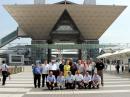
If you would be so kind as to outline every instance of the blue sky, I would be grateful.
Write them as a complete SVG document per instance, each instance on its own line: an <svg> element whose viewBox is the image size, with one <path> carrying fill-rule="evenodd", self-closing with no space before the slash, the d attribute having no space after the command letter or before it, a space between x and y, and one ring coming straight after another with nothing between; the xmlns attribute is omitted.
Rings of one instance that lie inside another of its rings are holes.
<svg viewBox="0 0 130 97"><path fill-rule="evenodd" d="M102 36L99 40L100 40L100 43L130 43L130 17L129 19L130 15L130 0L97 0L97 4L100 5L114 5L112 4L119 5L124 5L128 6L125 10L118 18L109 28ZM2 5L7 4L33 4L33 0L0 0L0 38L4 37L5 36L16 29L17 25L17 23L15 21L8 13L3 7ZM78 3L82 4L84 0L68 0L76 3ZM59 1L63 1L61 0L47 0L47 3L53 3ZM17 40L17 41L14 42L21 42Z"/></svg>

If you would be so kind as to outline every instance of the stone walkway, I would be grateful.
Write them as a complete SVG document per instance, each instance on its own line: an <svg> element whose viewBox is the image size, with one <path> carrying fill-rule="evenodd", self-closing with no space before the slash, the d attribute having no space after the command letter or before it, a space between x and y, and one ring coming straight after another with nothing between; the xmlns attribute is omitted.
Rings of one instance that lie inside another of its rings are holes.
<svg viewBox="0 0 130 97"><path fill-rule="evenodd" d="M11 76L11 80L9 80L8 78L7 83L5 86L1 86L0 84L0 97L63 97L61 96L66 97L66 96L69 97L92 97L90 96L95 97L130 97L130 76L128 75L125 76L125 77L118 75L114 75L109 73L105 73L104 76L104 87L100 87L100 89L93 89L87 90L89 89L83 90L57 90L49 91L42 88L38 89L37 87L36 90L33 86L33 76L31 72L21 72L23 73L16 74Z"/></svg>

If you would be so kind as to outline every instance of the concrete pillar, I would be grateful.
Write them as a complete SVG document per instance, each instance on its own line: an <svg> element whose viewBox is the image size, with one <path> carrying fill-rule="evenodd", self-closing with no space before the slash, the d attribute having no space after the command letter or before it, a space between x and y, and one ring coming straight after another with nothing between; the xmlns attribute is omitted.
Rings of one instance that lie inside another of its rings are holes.
<svg viewBox="0 0 130 97"><path fill-rule="evenodd" d="M80 48L78 51L78 59L81 60L82 60L82 52Z"/></svg>
<svg viewBox="0 0 130 97"><path fill-rule="evenodd" d="M49 63L51 60L51 49L48 49L47 59Z"/></svg>

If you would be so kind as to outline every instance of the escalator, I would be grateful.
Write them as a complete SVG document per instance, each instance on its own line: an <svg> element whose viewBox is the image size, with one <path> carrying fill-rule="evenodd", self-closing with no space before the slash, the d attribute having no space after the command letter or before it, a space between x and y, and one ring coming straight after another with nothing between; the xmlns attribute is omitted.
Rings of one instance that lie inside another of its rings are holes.
<svg viewBox="0 0 130 97"><path fill-rule="evenodd" d="M18 36L18 27L16 30L6 36L1 39L0 40L0 48L6 45L17 38Z"/></svg>

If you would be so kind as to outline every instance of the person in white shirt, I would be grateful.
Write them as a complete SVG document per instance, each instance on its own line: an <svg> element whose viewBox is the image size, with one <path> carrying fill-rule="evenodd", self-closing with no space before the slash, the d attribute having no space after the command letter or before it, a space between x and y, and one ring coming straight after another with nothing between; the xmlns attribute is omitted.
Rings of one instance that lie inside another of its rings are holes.
<svg viewBox="0 0 130 97"><path fill-rule="evenodd" d="M57 85L59 89L62 89L63 88L65 83L65 79L63 75L63 72L60 72L59 76L57 78Z"/></svg>
<svg viewBox="0 0 130 97"><path fill-rule="evenodd" d="M88 74L90 73L86 72L85 73L83 78L84 86L85 88L89 88L90 90L92 82L91 80L92 76Z"/></svg>
<svg viewBox="0 0 130 97"><path fill-rule="evenodd" d="M56 83L56 79L55 76L54 76L52 71L50 71L49 75L47 77L47 82L46 83L49 90L51 89L52 91L53 89L54 88Z"/></svg>
<svg viewBox="0 0 130 97"><path fill-rule="evenodd" d="M84 68L85 70L83 62L80 60L78 60L77 67L77 69L81 72L79 73L84 73Z"/></svg>
<svg viewBox="0 0 130 97"><path fill-rule="evenodd" d="M74 77L71 73L71 71L69 71L67 76L65 80L65 83L66 89L74 89L75 87L75 83L74 85L75 79Z"/></svg>
<svg viewBox="0 0 130 97"><path fill-rule="evenodd" d="M77 71L76 70L75 81L75 87L77 84L79 89L83 87L84 83L83 85L83 75L79 73L81 72Z"/></svg>
<svg viewBox="0 0 130 97"><path fill-rule="evenodd" d="M2 71L2 75L3 77L2 81L2 85L5 85L6 79L8 76L8 70L9 68L5 61L2 61L2 65L0 70Z"/></svg>
<svg viewBox="0 0 130 97"><path fill-rule="evenodd" d="M96 73L95 72L92 78L92 87L95 88L99 88L100 83L101 81L101 77Z"/></svg>
<svg viewBox="0 0 130 97"><path fill-rule="evenodd" d="M49 72L49 66L47 62L47 59L46 61L45 59L44 64L42 64L42 87L46 86L45 85L45 78L46 80Z"/></svg>
<svg viewBox="0 0 130 97"><path fill-rule="evenodd" d="M93 76L96 64L91 57L89 61L88 70L89 74L91 74Z"/></svg>
<svg viewBox="0 0 130 97"><path fill-rule="evenodd" d="M49 65L49 71L52 71L56 78L57 78L57 77L59 74L59 70L58 66L55 61L56 60L52 60L50 64Z"/></svg>

